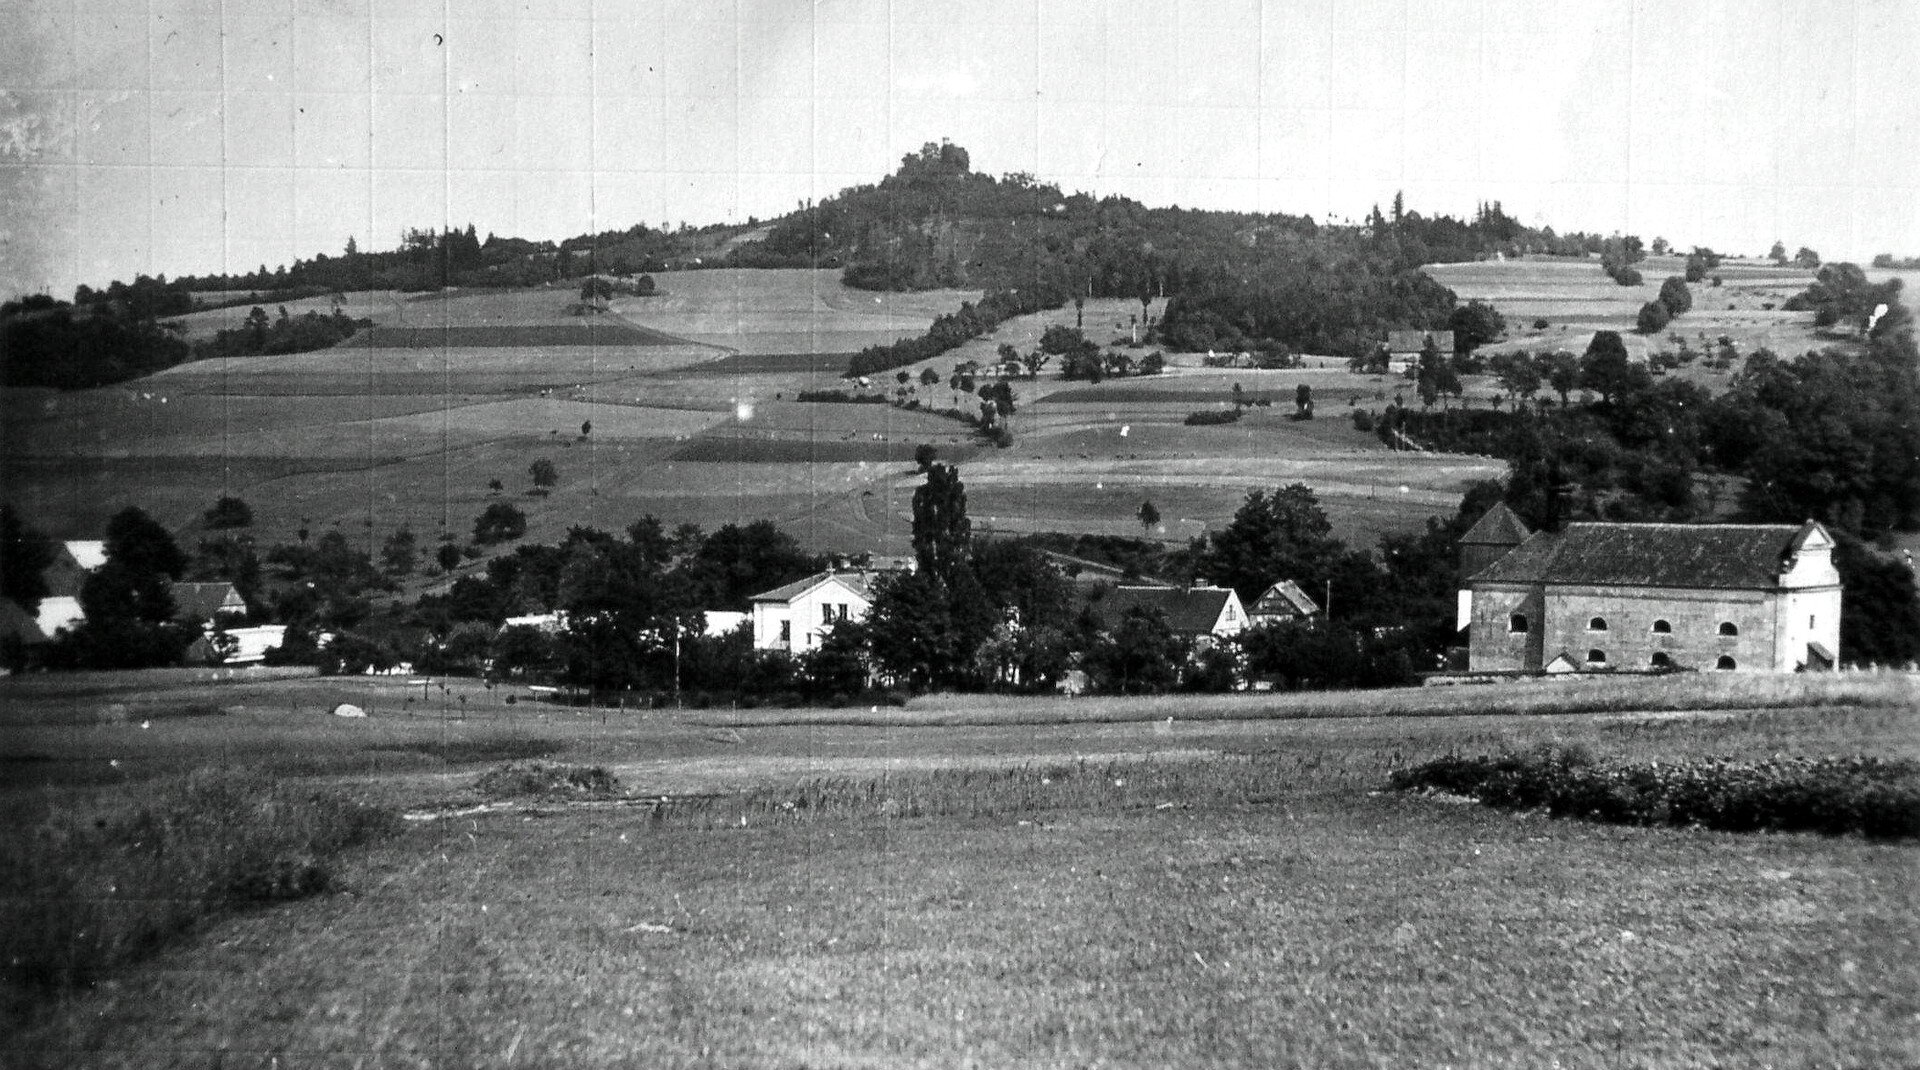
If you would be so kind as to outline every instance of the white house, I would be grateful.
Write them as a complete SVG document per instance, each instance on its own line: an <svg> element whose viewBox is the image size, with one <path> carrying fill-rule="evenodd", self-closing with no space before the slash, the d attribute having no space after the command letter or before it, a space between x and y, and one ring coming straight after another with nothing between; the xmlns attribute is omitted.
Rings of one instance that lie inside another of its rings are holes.
<svg viewBox="0 0 1920 1070"><path fill-rule="evenodd" d="M752 597L753 642L756 649L789 651L798 654L817 649L829 628L840 621L863 621L874 600L871 571L825 571Z"/></svg>

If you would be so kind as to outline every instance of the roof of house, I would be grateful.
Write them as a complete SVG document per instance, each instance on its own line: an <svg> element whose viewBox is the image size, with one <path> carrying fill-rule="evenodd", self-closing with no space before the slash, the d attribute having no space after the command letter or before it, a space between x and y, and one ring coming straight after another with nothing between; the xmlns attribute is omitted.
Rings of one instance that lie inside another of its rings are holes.
<svg viewBox="0 0 1920 1070"><path fill-rule="evenodd" d="M27 646L48 641L48 635L40 627L35 616L26 612L22 606L10 599L0 599L0 638L15 638Z"/></svg>
<svg viewBox="0 0 1920 1070"><path fill-rule="evenodd" d="M79 567L88 571L92 571L103 566L108 558L103 540L68 540L63 543L64 549Z"/></svg>
<svg viewBox="0 0 1920 1070"><path fill-rule="evenodd" d="M174 582L170 587L178 617L201 620L209 619L219 612L244 609L244 602L231 582Z"/></svg>
<svg viewBox="0 0 1920 1070"><path fill-rule="evenodd" d="M1170 587L1119 586L1089 605L1095 615L1107 626L1115 626L1131 609L1142 608L1158 610L1172 631L1178 634L1195 635L1211 633L1229 600L1236 596L1231 588L1199 587L1192 588Z"/></svg>
<svg viewBox="0 0 1920 1070"><path fill-rule="evenodd" d="M1534 533L1503 501L1495 505L1458 540L1463 545L1518 546Z"/></svg>
<svg viewBox="0 0 1920 1070"><path fill-rule="evenodd" d="M861 597L870 600L873 596L871 585L872 573L864 571L837 571L828 570L751 597L750 602L790 602L829 580L839 580Z"/></svg>
<svg viewBox="0 0 1920 1070"><path fill-rule="evenodd" d="M1814 530L1826 535L1816 522L1802 525L1717 525L1574 523L1559 533L1539 532L1468 580L1470 584L1505 583L1636 586L1705 589L1775 589L1783 564Z"/></svg>
<svg viewBox="0 0 1920 1070"><path fill-rule="evenodd" d="M1390 352L1415 352L1423 350L1429 337L1441 353L1451 353L1454 347L1454 339L1452 330L1423 331L1419 330L1390 330L1387 337L1387 346Z"/></svg>
<svg viewBox="0 0 1920 1070"><path fill-rule="evenodd" d="M1293 580L1283 580L1269 587L1254 603L1249 612L1251 617L1312 615L1321 609Z"/></svg>

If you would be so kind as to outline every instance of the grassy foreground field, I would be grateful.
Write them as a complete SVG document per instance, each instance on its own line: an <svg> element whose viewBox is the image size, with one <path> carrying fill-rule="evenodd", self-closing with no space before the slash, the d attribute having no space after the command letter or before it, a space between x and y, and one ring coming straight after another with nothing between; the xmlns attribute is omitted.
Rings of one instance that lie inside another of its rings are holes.
<svg viewBox="0 0 1920 1070"><path fill-rule="evenodd" d="M720 793L667 808L550 805L427 821L346 859L327 895L228 917L89 991L40 1009L0 1047L7 1063L28 1066L265 1065L573 1065L1898 1066L1920 1058L1920 893L1914 844L1587 825L1383 791L1391 771L1446 753L1574 744L1618 760L1769 753L1920 755L1913 681L1881 676L1640 690L1607 683L1561 692L1572 712L1544 717L1546 691L1521 687L1126 702L981 703L959 697L918 700L883 724L828 723L828 714L762 725L723 711L590 714L504 704L497 694L457 684L409 707L404 682L176 680L140 693L107 676L67 691L9 681L0 753L71 751L160 774L195 761L266 764L408 808L460 806L489 764L532 753L610 765L634 795ZM46 805L83 806L100 788L54 787L8 794L17 814ZM372 705L362 723L326 718L321 703L343 695ZM374 752L416 756L384 770Z"/></svg>

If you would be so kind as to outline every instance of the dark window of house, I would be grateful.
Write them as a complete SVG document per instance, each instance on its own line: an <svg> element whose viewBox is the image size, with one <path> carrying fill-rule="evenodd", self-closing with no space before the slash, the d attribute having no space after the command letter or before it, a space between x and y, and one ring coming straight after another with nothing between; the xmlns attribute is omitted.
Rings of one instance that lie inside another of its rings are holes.
<svg viewBox="0 0 1920 1070"><path fill-rule="evenodd" d="M1595 617L1590 620L1588 627L1589 631L1608 631L1608 626L1607 621L1602 617Z"/></svg>
<svg viewBox="0 0 1920 1070"><path fill-rule="evenodd" d="M1726 621L1719 624L1719 635L1725 637L1739 636L1739 631L1738 627L1734 622Z"/></svg>
<svg viewBox="0 0 1920 1070"><path fill-rule="evenodd" d="M1509 621L1509 630L1511 634L1526 634L1529 630L1529 618L1524 614L1512 614Z"/></svg>
<svg viewBox="0 0 1920 1070"><path fill-rule="evenodd" d="M1723 655L1718 658L1716 664L1716 669L1726 671L1736 670L1737 666L1735 659L1732 657Z"/></svg>
<svg viewBox="0 0 1920 1070"><path fill-rule="evenodd" d="M1592 649L1587 654L1587 663L1591 665L1603 665L1607 663L1607 657L1604 651L1599 649Z"/></svg>
<svg viewBox="0 0 1920 1070"><path fill-rule="evenodd" d="M1662 619L1653 622L1651 630L1655 634L1671 634L1672 629L1669 621Z"/></svg>
<svg viewBox="0 0 1920 1070"><path fill-rule="evenodd" d="M791 630L792 626L790 620L782 620L780 623L780 630L779 641L784 643L791 641Z"/></svg>
<svg viewBox="0 0 1920 1070"><path fill-rule="evenodd" d="M1673 664L1669 655L1664 652L1656 652L1651 656L1650 663L1651 667L1660 669L1671 668Z"/></svg>

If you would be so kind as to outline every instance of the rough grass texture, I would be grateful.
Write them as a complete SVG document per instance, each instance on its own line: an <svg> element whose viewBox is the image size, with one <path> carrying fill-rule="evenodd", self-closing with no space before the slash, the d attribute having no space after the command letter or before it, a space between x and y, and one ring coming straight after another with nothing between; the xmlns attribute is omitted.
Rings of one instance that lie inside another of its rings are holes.
<svg viewBox="0 0 1920 1070"><path fill-rule="evenodd" d="M1675 762L1595 763L1583 748L1546 747L1531 752L1468 757L1451 755L1394 773L1391 783L1400 790L1426 788L1466 796L1502 809L1544 810L1557 817L1579 817L1619 824L1693 826L1726 831L1813 831L1831 835L1860 834L1875 840L1920 838L1920 762L1861 757L1811 759L1779 757L1753 762L1702 759Z"/></svg>
<svg viewBox="0 0 1920 1070"><path fill-rule="evenodd" d="M617 779L604 767L530 761L512 763L491 770L481 776L476 784L477 790L484 795L495 798L610 798L620 794L621 788Z"/></svg>
<svg viewBox="0 0 1920 1070"><path fill-rule="evenodd" d="M391 814L341 797L277 784L255 772L207 771L147 786L130 803L102 808L51 806L38 823L9 822L0 836L0 988L5 990L4 1012L29 996L83 984L147 951L206 917L241 904L297 898L327 890L333 881L330 857L393 828Z"/></svg>
<svg viewBox="0 0 1920 1070"><path fill-rule="evenodd" d="M1163 720L1220 720L1395 716L1527 715L1773 709L1842 706L1920 708L1920 678L1898 674L1811 676L1677 674L1663 677L1558 680L1367 691L1291 693L1255 692L1220 695L1184 695L1063 699L942 693L915 698L905 708L764 710L702 715L700 722L738 727L783 724L909 726L1117 723Z"/></svg>

